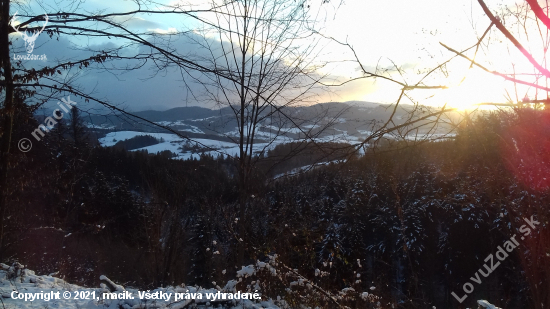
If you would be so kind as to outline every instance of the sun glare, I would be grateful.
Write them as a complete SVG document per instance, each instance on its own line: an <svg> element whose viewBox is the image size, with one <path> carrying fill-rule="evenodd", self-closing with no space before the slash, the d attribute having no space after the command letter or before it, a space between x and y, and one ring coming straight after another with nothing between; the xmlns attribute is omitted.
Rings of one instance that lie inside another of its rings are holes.
<svg viewBox="0 0 550 309"><path fill-rule="evenodd" d="M463 81L460 81L451 86L447 89L442 90L439 94L433 97L440 103L437 105L446 104L450 107L456 108L461 110L474 109L479 107L478 103L502 103L505 101L504 97L506 84L502 78L485 73L479 72L470 72Z"/></svg>

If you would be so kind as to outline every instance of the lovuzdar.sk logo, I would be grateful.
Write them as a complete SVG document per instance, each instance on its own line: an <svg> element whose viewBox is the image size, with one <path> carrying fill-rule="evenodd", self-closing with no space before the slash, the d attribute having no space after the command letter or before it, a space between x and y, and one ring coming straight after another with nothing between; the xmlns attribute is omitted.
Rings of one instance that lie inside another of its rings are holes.
<svg viewBox="0 0 550 309"><path fill-rule="evenodd" d="M14 60L47 60L46 55L33 55L32 53L35 47L35 43L38 37L44 30L48 23L49 18L47 14L44 14L44 24L40 30L35 30L31 33L26 30L23 32L19 31L20 26L12 26L15 30L15 31L21 35L25 43L25 47L28 55L14 55ZM17 11L13 16L11 23L14 23L16 19Z"/></svg>

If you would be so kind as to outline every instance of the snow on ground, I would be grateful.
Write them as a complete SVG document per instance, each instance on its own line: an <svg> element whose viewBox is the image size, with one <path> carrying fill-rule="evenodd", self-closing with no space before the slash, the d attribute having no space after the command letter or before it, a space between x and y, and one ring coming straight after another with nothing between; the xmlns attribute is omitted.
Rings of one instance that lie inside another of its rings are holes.
<svg viewBox="0 0 550 309"><path fill-rule="evenodd" d="M131 151L138 151L146 150L150 153L157 153L165 150L169 150L177 155L176 159L180 159L185 160L194 158L199 159L202 153L216 157L221 154L232 156L237 156L240 151L237 143L200 138L193 139L189 141L171 133L156 133L129 131L109 132L104 138L98 139L102 146L107 147L113 146L119 141L130 139L136 136L150 135L158 140L165 140L157 144L133 150ZM279 136L271 143L256 143L254 146L254 152L262 151L265 147L266 150L272 149L279 144L292 141L293 140L285 137ZM182 151L182 147L196 145L201 149L193 151Z"/></svg>
<svg viewBox="0 0 550 309"><path fill-rule="evenodd" d="M272 144L276 144L274 145L285 143L289 143L295 141L297 140L295 139L284 135L285 133L281 131L279 135L275 132L269 131L270 132L261 130L261 127L254 133L256 138L261 139L272 141L273 141ZM224 132L224 136L232 138L237 138L239 137L239 133L237 128L234 129L236 130L229 131L225 133Z"/></svg>
<svg viewBox="0 0 550 309"><path fill-rule="evenodd" d="M174 122L168 121L160 121L156 122L153 123L155 123L163 126L167 126L173 123Z"/></svg>
<svg viewBox="0 0 550 309"><path fill-rule="evenodd" d="M231 147L227 147L217 148L216 145L212 145L209 143L211 147L215 148L217 150L201 150L197 152L188 152L180 153L176 152L177 156L176 159L188 160L189 159L199 159L201 154L210 155L216 157L221 154L226 155L237 157L240 153L240 149L237 144L227 143L232 145ZM258 153L265 149L265 151L272 149L278 144L278 141L270 144L266 143L260 143L254 144L254 153ZM146 147L139 150L145 149L150 147ZM210 141L217 142L212 140L207 140Z"/></svg>
<svg viewBox="0 0 550 309"><path fill-rule="evenodd" d="M155 123L163 126L174 127L179 126L183 126L186 128L178 128L179 131L184 131L194 133L204 134L204 132L197 127L195 126L184 123L182 120L179 120L174 122L168 121L163 121L155 122Z"/></svg>
<svg viewBox="0 0 550 309"><path fill-rule="evenodd" d="M342 143L346 143L350 144L351 143L358 142L360 139L357 137L350 135L349 136L346 132L341 134L329 135L317 138L316 139L317 142L323 142Z"/></svg>
<svg viewBox="0 0 550 309"><path fill-rule="evenodd" d="M106 124L102 124L98 125L90 123L86 123L84 124L87 128L96 129L103 129L110 130L115 129L115 126Z"/></svg>
<svg viewBox="0 0 550 309"><path fill-rule="evenodd" d="M174 287L170 286L151 290L141 290L116 284L105 276L100 276L101 284L98 288L83 287L69 283L62 279L49 275L37 275L17 262L11 266L0 263L0 301L3 309L33 309L37 308L58 309L94 309L98 308L121 309L136 309L140 308L173 309L193 308L214 309L258 309L263 308L270 309L289 308L288 304L283 300L262 299L260 288L257 283L253 288L254 292L236 291L236 285L244 278L250 277L262 269L269 270L274 277L279 273L270 263L257 261L256 265L243 266L237 273L238 280L229 280L223 288L216 285L216 288L206 289L199 287L182 285ZM297 285L311 287L306 278L302 277L295 281L290 283L290 287ZM501 309L484 300L478 300L479 306L489 309ZM355 291L348 288L343 290L339 294L345 294L348 290ZM368 292L362 292L360 297L369 296Z"/></svg>
<svg viewBox="0 0 550 309"><path fill-rule="evenodd" d="M150 153L157 153L165 150L169 150L177 155L176 159L181 159L185 160L194 158L199 159L202 153L216 157L221 154L232 156L238 155L239 149L235 143L206 139L193 139L193 142L186 143L187 140L183 140L166 142L133 150L134 151L138 151L146 150ZM188 151L182 152L181 148L185 145L193 146L196 145L201 149L197 151Z"/></svg>
<svg viewBox="0 0 550 309"><path fill-rule="evenodd" d="M484 300L479 300L477 301L480 306L481 307L491 309L502 309L500 308L495 306L489 303L488 301Z"/></svg>
<svg viewBox="0 0 550 309"><path fill-rule="evenodd" d="M187 160L190 159L199 159L201 154L206 154L215 157L221 155L238 156L240 152L238 144L231 142L200 138L190 141L171 133L155 133L131 131L119 131L108 133L104 138L98 139L102 146L107 147L113 146L119 141L127 140L136 136L148 135L152 136L158 140L163 140L164 142L134 150L146 150L150 153L156 153L168 150L176 154L175 159ZM302 138L298 139L291 138L283 135L276 136L272 133L261 131L257 131L256 136L260 139L264 138L268 140L273 140L269 143L258 143L254 144L254 153L258 154L261 150L270 150L281 144L292 142L307 141ZM334 129L342 133L322 136L315 139L318 142L331 142L336 143L357 144L364 139L349 134L344 130ZM454 134L418 134L415 139L434 138L448 138L454 136ZM237 131L236 130L225 133L226 137L236 137ZM357 130L361 135L370 134L370 131ZM189 150L189 147L195 146L199 149ZM360 150L359 155L364 154L364 150ZM407 139L414 139L411 135ZM299 130L293 127L293 131ZM273 126L264 126L268 128Z"/></svg>
<svg viewBox="0 0 550 309"><path fill-rule="evenodd" d="M302 129L294 127L290 128L280 128L276 126L270 125L264 125L265 128L273 130L274 132L287 133L298 134L304 131L305 132L307 132L307 130Z"/></svg>
<svg viewBox="0 0 550 309"><path fill-rule="evenodd" d="M85 309L106 308L115 309L122 308L126 309L135 308L170 308L174 309L187 308L194 304L201 308L207 309L220 308L244 308L257 309L262 308L279 309L272 300L250 299L224 300L214 300L213 295L223 295L223 293L238 293L235 289L236 281L231 279L224 288L212 289L205 289L200 287L186 286L159 288L152 290L140 290L124 287L116 284L104 276L100 277L102 283L100 288L81 287L52 276L46 275L39 276L17 263L10 267L0 263L0 299L4 309L12 309L16 308L25 309L45 308L52 309ZM118 298L124 297L128 299L108 299L103 297L108 294L111 298L114 294ZM164 299L152 299L146 295L151 296L155 295ZM183 299L175 300L176 292ZM248 293L248 297L253 293Z"/></svg>
<svg viewBox="0 0 550 309"><path fill-rule="evenodd" d="M137 149L131 151L143 150L147 150L148 153L156 153L161 152L165 150L168 150L176 154L180 152L179 148L181 148L181 143L175 142L163 142L157 144Z"/></svg>
<svg viewBox="0 0 550 309"><path fill-rule="evenodd" d="M413 134L405 136L405 139L410 140L417 140L436 139L450 139L455 137L457 135L454 133L434 133L424 134L418 133L420 134Z"/></svg>
<svg viewBox="0 0 550 309"><path fill-rule="evenodd" d="M196 122L201 121L205 121L211 119L217 118L220 116L212 116L208 117L199 119L191 119L188 121Z"/></svg>

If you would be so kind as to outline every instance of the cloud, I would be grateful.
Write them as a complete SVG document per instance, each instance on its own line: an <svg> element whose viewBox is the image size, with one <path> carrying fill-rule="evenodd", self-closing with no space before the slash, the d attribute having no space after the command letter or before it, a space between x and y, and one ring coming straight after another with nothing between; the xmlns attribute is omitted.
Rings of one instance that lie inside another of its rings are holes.
<svg viewBox="0 0 550 309"><path fill-rule="evenodd" d="M160 28L164 26L163 24L155 21L149 20L139 17L131 16L133 17L121 16L115 16L117 17L113 17L113 21L124 24L127 27L137 29L139 29Z"/></svg>
<svg viewBox="0 0 550 309"><path fill-rule="evenodd" d="M109 61L103 66L94 65L81 71L75 68L71 69L68 75L54 77L59 79L71 77L74 84L95 97L125 108L131 111L150 109L161 110L182 106L196 106L213 107L216 105L204 96L205 90L217 91L214 87L204 86L201 82L207 81L196 72L189 75L176 66L159 69L153 61L147 61L142 67L132 70L124 70L141 64L140 60L125 59ZM37 39L35 54L46 54L48 58L48 63L28 61L25 66L39 68L46 64L50 66L62 61L76 61L93 55L103 50L110 50L124 43L116 38L97 40L92 44L83 45L78 39L63 34L58 40L55 36L51 38L44 34ZM166 48L175 51L185 59L207 65L212 56L196 42L211 44L216 47L220 47L220 42L212 38L206 38L195 32L191 32L186 36L173 36L168 40L163 40L162 35L150 39L165 44L170 44ZM374 89L371 84L362 82L354 82L342 87L340 92L344 95L338 96L331 92L317 90L313 92L309 103L332 101L341 101L361 99L361 95L370 89ZM150 52L150 48L145 46L137 48L133 46L125 49L123 54L132 57L137 54ZM15 39L13 51L24 52L24 42L20 39ZM173 33L174 28L166 30L156 29L158 34ZM134 25L146 26L147 21L136 20ZM214 56L221 56L222 48L214 50ZM97 108L97 104L89 103L86 108ZM224 42L226 50L228 42Z"/></svg>
<svg viewBox="0 0 550 309"><path fill-rule="evenodd" d="M154 32L154 33L167 35L168 34L177 34L178 32L176 28L172 28L164 29L157 28L155 29L148 29L148 31Z"/></svg>

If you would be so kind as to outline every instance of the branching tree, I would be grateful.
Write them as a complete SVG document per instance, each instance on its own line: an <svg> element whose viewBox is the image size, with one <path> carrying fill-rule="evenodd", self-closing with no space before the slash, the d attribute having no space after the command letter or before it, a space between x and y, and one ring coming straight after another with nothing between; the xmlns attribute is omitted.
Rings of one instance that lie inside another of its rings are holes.
<svg viewBox="0 0 550 309"><path fill-rule="evenodd" d="M503 132L498 132L500 141L499 147L506 159L507 167L513 172L521 186L536 193L544 193L550 188L547 180L549 176L548 169L549 119L548 108L550 101L548 84L550 73L548 69L547 54L550 43L550 7L548 1L526 0L509 5L493 6L483 0L478 0L479 7L487 18L487 28L474 46L475 50L468 49L460 51L444 43L440 44L457 57L465 59L470 68L475 67L508 81L513 87L511 91L506 90L506 102L482 102L477 105L496 106L503 109L502 116L511 128ZM533 235L525 238L525 244L529 250L519 250L519 255L522 262L526 281L528 282L534 308L547 308L550 304L550 267L547 256L549 249L549 231L542 228ZM528 209L517 207L509 207L509 222L513 222L517 230L522 223L522 217L528 218L535 214L538 221L545 222L548 217L548 210L544 208Z"/></svg>
<svg viewBox="0 0 550 309"><path fill-rule="evenodd" d="M291 132L299 135L298 145L288 156L313 146L327 152L327 156L343 149L324 149L317 138L339 116L320 113L309 117L293 114L291 107L312 102L319 88L339 86L346 82L328 84L319 70L324 64L316 61L321 49L320 41L326 38L319 34L316 13L311 11L309 3L284 0L255 0L221 1L199 10L179 5L167 6L147 1L137 1L135 10L123 12L102 12L90 13L78 6L52 9L48 12L34 12L13 1L3 0L0 15L0 59L2 70L0 85L3 102L1 111L0 198L0 255L3 251L3 245L6 211L13 209L9 202L10 189L16 184L8 184L14 146L12 138L14 116L18 113L14 98L17 94L35 109L51 99L70 94L83 100L95 102L130 119L138 120L152 126L160 127L183 138L189 138L172 129L135 116L114 104L76 86L74 71L99 69L114 72L132 70L153 62L156 73L175 66L204 87L205 99L231 110L237 134L227 134L238 146L237 162L239 198L238 215L241 221L247 220L247 208L254 192L256 166L269 149ZM427 136L419 141L430 141L447 108L429 109L414 101L408 94L412 90L439 89L445 86L424 84L423 79L413 84L395 79L385 72L368 72L362 65L363 77L389 80L402 87L388 119L374 127L372 134L363 141L345 147L345 154L355 152L390 135L407 142L411 136ZM14 51L13 38L25 31L29 33L43 31L51 37L71 36L75 39L114 38L117 43L114 47L98 50L82 45L82 56L78 59L36 63L29 67L27 63L11 60L10 55ZM170 14L199 20L204 26L200 37L189 36L208 56L185 55L172 45L170 39L186 32L182 31L166 34L133 31L128 26L128 19L145 14L156 16ZM246 232L241 223L234 236L238 244L238 264L244 261ZM415 104L408 108L408 118L397 121L394 117L406 97ZM175 253L167 252L165 265L170 265ZM174 243L180 231L170 230ZM73 129L76 142L78 128ZM17 11L17 23L13 17ZM174 218L174 230L177 223Z"/></svg>
<svg viewBox="0 0 550 309"><path fill-rule="evenodd" d="M182 32L174 32L167 35L157 33L153 31L131 31L127 23L132 19L145 14L156 16L170 14L198 19L197 14L208 11L217 10L217 6L194 10L187 6L166 7L161 4L149 1L135 1L136 9L122 12L90 12L76 2L56 3L61 7L47 7L51 11L37 12L24 3L18 1L2 0L0 10L0 64L2 68L0 83L0 92L2 99L0 137L1 141L0 150L0 256L2 253L6 212L8 208L9 182L10 159L13 155L13 120L18 111L13 99L16 94L35 110L51 99L58 99L62 96L73 95L82 100L95 102L112 111L116 111L129 118L134 118L150 125L161 127L186 139L181 133L131 114L113 103L95 96L94 93L79 87L75 84L76 77L84 70L106 70L114 74L143 67L147 62L153 63L157 72L164 70L171 64L175 63L179 66L190 70L205 71L210 70L189 59L172 48L167 37L176 36ZM52 39L63 36L74 38L81 51L80 58L67 60L45 61L35 61L31 64L20 60L11 60L11 54L17 52L13 42L18 33L23 35L28 52L35 48L34 41L42 31ZM92 39L116 39L117 43L106 49L95 50L77 40L81 38Z"/></svg>
<svg viewBox="0 0 550 309"><path fill-rule="evenodd" d="M239 218L246 219L247 202L250 198L254 177L256 163L291 130L298 131L305 137L302 142L307 143L312 142L312 131L301 126L308 120L293 115L288 108L307 103L315 93L323 76L316 73L322 64L318 64L315 59L319 51L319 39L313 31L317 22L312 16L307 2L294 2L283 0L245 0L241 1L224 1L222 8L204 18L210 20L208 27L202 28L200 39L190 38L207 56L197 57L197 62L208 68L202 76L195 76L195 80L204 87L204 99L221 107L228 107L231 111L231 120L227 125L235 125L236 132L225 135L235 142L238 147ZM246 236L241 228L238 236L241 243ZM244 253L241 245L240 256L241 261ZM316 130L317 135L323 130Z"/></svg>
<svg viewBox="0 0 550 309"><path fill-rule="evenodd" d="M527 0L511 8L506 7L499 16L493 12L483 0L477 1L490 21L509 44L513 46L530 65L525 67L528 71L517 71L513 63L511 65L513 69L512 73L492 71L493 73L513 82L516 90L515 99L509 98L508 104L513 107L517 115L517 120L513 130L504 134L503 139L503 149L512 149L506 153L510 162L509 167L523 184L537 191L544 191L550 189L546 180L549 176L547 167L548 163L548 148L549 113L548 108L550 101L548 83L550 75L547 65L547 53L550 42L550 32L549 5L547 1ZM543 228L526 240L527 251L521 250L519 254L530 290L534 308L547 308L550 304L550 264L547 257L549 249L548 239L550 232ZM538 208L534 210L521 209L515 210L515 216L529 217L535 213L538 220L545 222L548 217L548 209ZM526 113L525 107L531 107L543 110L539 113ZM509 24L517 24L516 31L510 30ZM522 90L518 90L518 84L525 86ZM524 96L517 93L523 90ZM543 7L539 2L544 3Z"/></svg>

